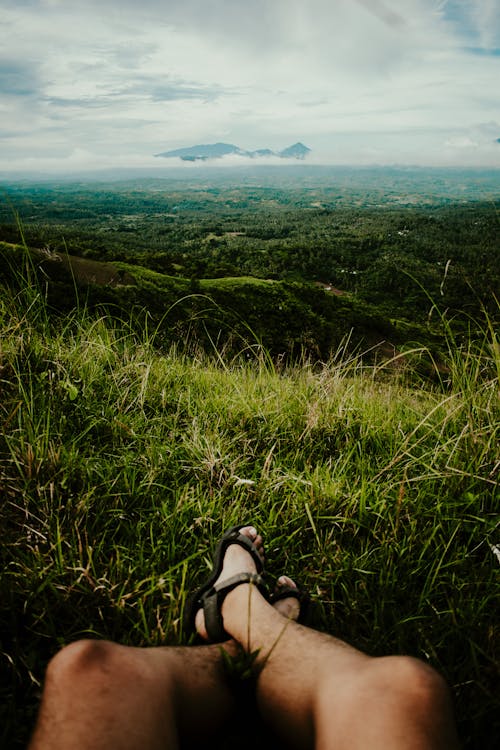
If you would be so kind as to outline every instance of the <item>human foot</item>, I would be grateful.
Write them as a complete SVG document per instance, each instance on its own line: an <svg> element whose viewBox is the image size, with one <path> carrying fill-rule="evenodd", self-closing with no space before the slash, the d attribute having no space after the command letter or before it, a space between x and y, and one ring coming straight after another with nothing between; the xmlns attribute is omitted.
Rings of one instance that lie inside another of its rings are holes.
<svg viewBox="0 0 500 750"><path fill-rule="evenodd" d="M224 630L221 611L223 601L235 587L253 584L263 591L263 581L258 573L263 570L264 556L263 539L252 525L242 527L234 527L224 534L217 548L214 559L214 569L210 577L197 593L192 606L197 610L194 616L194 626L198 634L205 640L215 642L230 638Z"/></svg>
<svg viewBox="0 0 500 750"><path fill-rule="evenodd" d="M297 597L291 593L292 588L299 592L298 587L292 579L284 575L277 580L274 593L270 598L274 608L278 611L285 617L292 620L297 621L300 614L300 603ZM286 595L288 592L290 595Z"/></svg>
<svg viewBox="0 0 500 750"><path fill-rule="evenodd" d="M310 597L304 590L300 589L294 581L287 576L282 575L277 581L275 589L269 598L270 603L286 618L303 623L307 618L310 601Z"/></svg>

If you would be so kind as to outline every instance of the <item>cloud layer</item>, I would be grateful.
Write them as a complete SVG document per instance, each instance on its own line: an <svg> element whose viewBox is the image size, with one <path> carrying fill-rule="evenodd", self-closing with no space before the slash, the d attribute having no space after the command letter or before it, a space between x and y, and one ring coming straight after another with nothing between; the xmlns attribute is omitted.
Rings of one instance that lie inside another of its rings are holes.
<svg viewBox="0 0 500 750"><path fill-rule="evenodd" d="M500 107L497 93L500 68L500 3L496 0L310 0L256 0L251 4L237 0L179 0L107 1L80 3L69 0L4 0L0 26L4 41L0 55L0 169L70 169L118 164L159 166L152 154L186 145L227 140L249 150L266 147L278 150L300 139L313 149L313 160L335 163L386 163L500 165Z"/></svg>

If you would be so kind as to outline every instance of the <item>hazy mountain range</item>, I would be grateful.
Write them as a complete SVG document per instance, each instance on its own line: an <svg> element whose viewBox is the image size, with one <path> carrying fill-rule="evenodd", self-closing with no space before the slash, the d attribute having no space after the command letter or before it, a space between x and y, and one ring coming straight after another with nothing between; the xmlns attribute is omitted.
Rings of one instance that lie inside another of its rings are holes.
<svg viewBox="0 0 500 750"><path fill-rule="evenodd" d="M302 143L298 142L281 151L277 152L267 148L250 151L241 148L233 144L221 143L197 145L164 152L154 155L158 157L169 158L179 158L185 161L203 161L221 158L228 155L235 155L252 158L275 157L286 159L303 159L312 151Z"/></svg>

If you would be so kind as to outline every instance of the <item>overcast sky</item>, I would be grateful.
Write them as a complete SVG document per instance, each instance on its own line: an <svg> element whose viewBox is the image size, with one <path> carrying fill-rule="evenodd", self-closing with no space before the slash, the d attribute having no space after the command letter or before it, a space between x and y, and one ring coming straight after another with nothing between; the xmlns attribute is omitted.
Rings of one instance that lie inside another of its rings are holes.
<svg viewBox="0 0 500 750"><path fill-rule="evenodd" d="M299 140L311 148L310 162L369 164L474 165L500 166L500 0L0 0L0 171L16 169L66 170L113 166L165 166L172 161L153 157L155 153L202 143L228 142L250 150L266 147L279 150Z"/></svg>

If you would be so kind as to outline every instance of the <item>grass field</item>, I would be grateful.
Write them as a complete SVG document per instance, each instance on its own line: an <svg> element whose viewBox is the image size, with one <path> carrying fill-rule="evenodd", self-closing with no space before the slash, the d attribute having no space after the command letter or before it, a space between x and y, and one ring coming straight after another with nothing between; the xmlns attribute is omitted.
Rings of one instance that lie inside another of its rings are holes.
<svg viewBox="0 0 500 750"><path fill-rule="evenodd" d="M80 637L109 638L136 645L189 643L189 634L182 631L183 608L190 591L206 575L213 545L224 529L233 523L252 521L266 539L268 578L287 572L309 590L316 605L316 626L372 654L404 653L419 657L441 670L452 688L464 748L493 749L500 741L499 652L499 350L492 331L486 331L483 340L458 349L451 339L444 381L425 388L415 384L410 365L394 368L362 365L361 360L336 357L320 365L304 362L282 369L257 347L250 347L242 359L157 350L146 333L141 338L125 325L80 312L51 321L40 291L29 283L16 294L3 289L0 298L0 473L1 515L0 656L2 673L0 739L1 747L23 747L32 728L46 663L59 647Z"/></svg>

